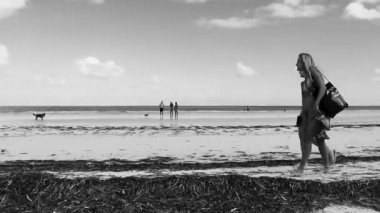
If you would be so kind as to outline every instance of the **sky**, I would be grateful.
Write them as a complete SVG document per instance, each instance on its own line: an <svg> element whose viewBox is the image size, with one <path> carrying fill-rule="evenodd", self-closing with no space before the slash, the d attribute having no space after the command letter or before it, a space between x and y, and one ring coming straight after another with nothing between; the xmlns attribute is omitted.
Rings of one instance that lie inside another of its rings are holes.
<svg viewBox="0 0 380 213"><path fill-rule="evenodd" d="M350 105L380 105L380 15L380 0L0 0L0 105L158 105L161 100L167 104L171 101L183 105L301 105L300 77L295 68L298 54L304 52L310 53L319 68L339 90Z"/></svg>

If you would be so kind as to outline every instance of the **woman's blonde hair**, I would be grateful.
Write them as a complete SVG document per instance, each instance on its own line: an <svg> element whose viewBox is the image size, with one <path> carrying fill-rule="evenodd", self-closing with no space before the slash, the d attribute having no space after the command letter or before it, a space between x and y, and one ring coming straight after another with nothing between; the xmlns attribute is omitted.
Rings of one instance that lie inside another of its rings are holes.
<svg viewBox="0 0 380 213"><path fill-rule="evenodd" d="M307 72L311 80L312 82L313 80L311 73L313 71L318 71L318 69L315 65L314 61L311 55L307 53L301 53L300 55L299 53L299 58L303 60L302 61L305 67L305 69Z"/></svg>

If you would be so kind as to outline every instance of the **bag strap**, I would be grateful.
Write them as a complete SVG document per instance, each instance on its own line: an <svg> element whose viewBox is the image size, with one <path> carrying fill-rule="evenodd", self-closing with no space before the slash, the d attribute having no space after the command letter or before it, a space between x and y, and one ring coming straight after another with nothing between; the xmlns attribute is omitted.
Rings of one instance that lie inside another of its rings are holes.
<svg viewBox="0 0 380 213"><path fill-rule="evenodd" d="M327 82L331 82L330 81L323 73L324 72L322 72L319 70L318 70L321 74L327 81Z"/></svg>

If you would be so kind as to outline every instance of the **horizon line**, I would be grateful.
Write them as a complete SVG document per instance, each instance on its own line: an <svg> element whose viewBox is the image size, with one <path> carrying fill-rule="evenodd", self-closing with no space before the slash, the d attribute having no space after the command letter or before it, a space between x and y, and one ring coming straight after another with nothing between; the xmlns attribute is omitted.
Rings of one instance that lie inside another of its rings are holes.
<svg viewBox="0 0 380 213"><path fill-rule="evenodd" d="M158 104L156 105L147 105L143 104L145 105L0 105L0 107L142 107L140 106L147 107L158 106ZM221 104L219 105L179 105L182 107L195 107L193 106L202 107L300 107L303 105L227 105ZM380 105L351 105L347 108L356 107L380 107ZM169 105L164 105L167 106Z"/></svg>

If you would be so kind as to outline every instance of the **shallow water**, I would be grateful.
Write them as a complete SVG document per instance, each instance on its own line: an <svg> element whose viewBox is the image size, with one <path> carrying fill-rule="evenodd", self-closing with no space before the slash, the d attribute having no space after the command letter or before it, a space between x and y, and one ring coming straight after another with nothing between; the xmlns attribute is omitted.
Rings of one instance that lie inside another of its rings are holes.
<svg viewBox="0 0 380 213"><path fill-rule="evenodd" d="M170 119L167 112L161 120L157 112L147 111L111 112L85 111L55 111L47 113L44 121L34 119L32 112L6 113L0 113L0 137L43 135L81 135L94 134L117 135L135 135L168 134L177 135L193 133L197 135L232 134L258 134L279 131L294 131L295 120L300 111L296 110L290 110L286 111L187 111L181 112L178 120L174 119ZM368 126L380 126L380 110L345 110L334 119L331 124L334 126L341 126L349 128ZM148 117L143 116L148 113Z"/></svg>

